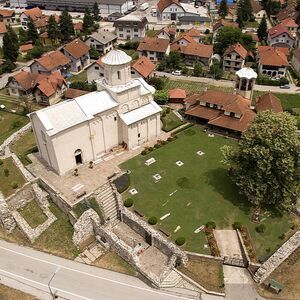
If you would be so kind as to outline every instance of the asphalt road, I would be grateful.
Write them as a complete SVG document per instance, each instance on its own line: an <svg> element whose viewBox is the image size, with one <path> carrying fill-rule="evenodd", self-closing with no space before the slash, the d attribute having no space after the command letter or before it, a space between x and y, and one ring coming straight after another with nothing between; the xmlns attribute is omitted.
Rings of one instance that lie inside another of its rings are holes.
<svg viewBox="0 0 300 300"><path fill-rule="evenodd" d="M137 278L98 268L71 261L24 247L13 244L0 240L0 282L21 290L32 293L42 299L51 299L50 295L49 284L52 292L65 299L83 300L87 299L120 300L151 300L155 299L160 300L196 299L194 294L187 294L191 296L178 293L174 293L153 289Z"/></svg>

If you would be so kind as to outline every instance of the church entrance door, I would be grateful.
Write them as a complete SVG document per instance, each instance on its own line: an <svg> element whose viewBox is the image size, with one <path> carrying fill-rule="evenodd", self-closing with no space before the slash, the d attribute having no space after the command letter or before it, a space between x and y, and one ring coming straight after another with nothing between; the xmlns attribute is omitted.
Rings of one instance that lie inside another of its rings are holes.
<svg viewBox="0 0 300 300"><path fill-rule="evenodd" d="M77 149L74 154L75 156L76 165L82 164L83 163L82 156L82 151L79 149Z"/></svg>

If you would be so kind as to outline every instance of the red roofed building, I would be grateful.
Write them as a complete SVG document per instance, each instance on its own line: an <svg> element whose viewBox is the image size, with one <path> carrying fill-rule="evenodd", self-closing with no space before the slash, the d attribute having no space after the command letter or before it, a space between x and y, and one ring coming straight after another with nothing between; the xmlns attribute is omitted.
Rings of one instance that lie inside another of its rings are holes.
<svg viewBox="0 0 300 300"><path fill-rule="evenodd" d="M6 26L4 22L0 22L0 45L2 48L3 44L3 39L4 35L7 31L7 30Z"/></svg>
<svg viewBox="0 0 300 300"><path fill-rule="evenodd" d="M276 47L260 46L262 47L258 47L258 69L260 74L265 74L271 77L284 77L286 73L286 69L289 64L286 54L285 55L286 50L281 50L285 48Z"/></svg>
<svg viewBox="0 0 300 300"><path fill-rule="evenodd" d="M139 56L145 56L149 58L149 59L153 61L157 61L163 59L165 56L169 54L170 50L169 40L156 37L145 37L140 43L137 49L138 53L139 51Z"/></svg>
<svg viewBox="0 0 300 300"><path fill-rule="evenodd" d="M275 96L270 92L267 93L260 96L256 99L255 110L257 112L268 110L278 113L283 111L281 104L280 99Z"/></svg>
<svg viewBox="0 0 300 300"><path fill-rule="evenodd" d="M148 58L144 56L142 56L131 64L131 73L133 78L138 77L142 77L145 79L147 79L153 77L153 73L156 67L156 64L155 64Z"/></svg>
<svg viewBox="0 0 300 300"><path fill-rule="evenodd" d="M280 23L280 24L277 25L273 27L268 30L268 44L271 46L283 47L290 48L294 46L295 41L292 35L288 29L287 27Z"/></svg>
<svg viewBox="0 0 300 300"><path fill-rule="evenodd" d="M232 45L225 50L223 57L223 70L225 71L229 71L234 72L240 69L244 66L246 58L248 54L248 51L239 43Z"/></svg>
<svg viewBox="0 0 300 300"><path fill-rule="evenodd" d="M283 24L292 34L295 33L296 33L299 27L299 26L295 21L295 20L291 18L287 18L285 19L280 23Z"/></svg>
<svg viewBox="0 0 300 300"><path fill-rule="evenodd" d="M14 23L15 21L15 11L13 10L4 9L0 9L0 22L3 22L8 25Z"/></svg>
<svg viewBox="0 0 300 300"><path fill-rule="evenodd" d="M158 38L167 39L170 41L174 40L174 39L176 35L176 28L172 27L166 27L162 28L158 33L157 36Z"/></svg>
<svg viewBox="0 0 300 300"><path fill-rule="evenodd" d="M20 45L19 49L19 53L23 56L26 56L29 51L33 49L33 47L32 43L27 43L29 44Z"/></svg>
<svg viewBox="0 0 300 300"><path fill-rule="evenodd" d="M20 16L21 24L24 30L27 30L28 28L27 26L30 18L33 22L35 22L45 16L42 13L42 12L39 7L34 7L34 8L23 11L21 15Z"/></svg>
<svg viewBox="0 0 300 300"><path fill-rule="evenodd" d="M218 21L213 25L213 29L214 33L218 31L220 29L224 27L232 27L237 28L239 27L238 23L225 20L226 19L222 19Z"/></svg>
<svg viewBox="0 0 300 300"><path fill-rule="evenodd" d="M181 4L178 0L159 0L157 4L157 15L159 20L162 21L178 21L178 18L185 15L185 11Z"/></svg>
<svg viewBox="0 0 300 300"><path fill-rule="evenodd" d="M186 91L184 89L176 88L177 89L173 89L169 90L168 94L169 102L174 103L181 103L183 104L186 97Z"/></svg>

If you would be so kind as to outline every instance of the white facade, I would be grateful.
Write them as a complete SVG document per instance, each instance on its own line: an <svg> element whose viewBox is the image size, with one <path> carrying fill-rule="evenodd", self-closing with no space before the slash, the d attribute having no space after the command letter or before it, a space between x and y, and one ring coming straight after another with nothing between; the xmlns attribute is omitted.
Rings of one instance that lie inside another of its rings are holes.
<svg viewBox="0 0 300 300"><path fill-rule="evenodd" d="M184 9L180 6L175 4L171 4L171 5L167 7L159 14L158 13L158 18L162 21L178 21L178 18L185 15L185 13Z"/></svg>
<svg viewBox="0 0 300 300"><path fill-rule="evenodd" d="M26 8L27 6L27 0L10 0L10 7L13 8Z"/></svg>
<svg viewBox="0 0 300 300"><path fill-rule="evenodd" d="M271 46L275 46L279 44L281 45L284 44L290 48L293 47L294 41L287 33L283 33L277 36L272 38L268 37L268 44Z"/></svg>
<svg viewBox="0 0 300 300"><path fill-rule="evenodd" d="M77 98L59 103L55 105L30 114L32 124L41 159L56 172L61 175L76 168L78 164L101 160L104 155L121 145L126 149L131 149L159 136L161 128L160 119L161 108L153 101L154 88L148 85L142 78L132 79L130 66L131 58L120 50L113 50L102 59L104 66L104 78L96 81L98 91L87 94Z"/></svg>
<svg viewBox="0 0 300 300"><path fill-rule="evenodd" d="M123 13L127 12L133 5L133 1L128 1L121 5L117 4L100 4L99 7L101 14L111 14L116 12Z"/></svg>
<svg viewBox="0 0 300 300"><path fill-rule="evenodd" d="M116 33L118 37L118 39L125 40L139 39L145 37L145 31L146 33L145 27L141 28L125 27L117 27L116 29Z"/></svg>
<svg viewBox="0 0 300 300"><path fill-rule="evenodd" d="M104 70L103 66L99 64L96 62L95 61L92 65L87 68L87 77L88 83L91 83L96 80L104 77Z"/></svg>

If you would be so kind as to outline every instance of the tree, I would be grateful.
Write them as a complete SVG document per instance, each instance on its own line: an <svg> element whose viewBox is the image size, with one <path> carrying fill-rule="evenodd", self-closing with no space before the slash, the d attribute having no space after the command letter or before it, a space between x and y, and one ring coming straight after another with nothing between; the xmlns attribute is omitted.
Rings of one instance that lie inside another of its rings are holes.
<svg viewBox="0 0 300 300"><path fill-rule="evenodd" d="M223 70L220 63L217 59L213 59L213 61L210 67L209 72L213 77L215 79L221 79L223 75Z"/></svg>
<svg viewBox="0 0 300 300"><path fill-rule="evenodd" d="M227 0L221 0L218 12L221 17L223 18L227 16L228 12Z"/></svg>
<svg viewBox="0 0 300 300"><path fill-rule="evenodd" d="M61 15L59 25L60 30L61 34L61 37L64 42L66 41L70 41L72 37L73 36L75 35L74 26L73 24L71 15L69 14L67 10L64 10Z"/></svg>
<svg viewBox="0 0 300 300"><path fill-rule="evenodd" d="M28 40L27 32L22 28L24 27L20 27L19 30L19 40L20 44L26 43Z"/></svg>
<svg viewBox="0 0 300 300"><path fill-rule="evenodd" d="M83 20L83 32L85 33L89 33L89 30L90 32L94 24L94 19L90 12L90 11L88 7L85 10L85 12Z"/></svg>
<svg viewBox="0 0 300 300"><path fill-rule="evenodd" d="M244 134L237 148L233 148L229 146L222 147L222 152L224 157L223 162L230 167L230 173L233 180L239 189L240 193L244 195L254 206L259 207L268 206L279 207L285 209L290 209L292 204L296 202L300 195L300 184L296 177L300 159L300 142L299 135L296 131L296 119L288 113L276 113L269 111L265 111L257 114L255 119Z"/></svg>
<svg viewBox="0 0 300 300"><path fill-rule="evenodd" d="M179 52L175 51L172 51L168 54L170 55L166 57L166 64L168 68L173 69L180 69L182 64L182 58Z"/></svg>
<svg viewBox="0 0 300 300"><path fill-rule="evenodd" d="M157 90L163 90L163 89L165 85L165 83L161 78L157 77L153 77L151 78L150 78L148 82L150 85L155 86L153 87Z"/></svg>
<svg viewBox="0 0 300 300"><path fill-rule="evenodd" d="M250 0L240 0L238 4L237 14L239 22L243 22L241 23L248 21L252 21L253 19L253 12ZM242 27L241 25L240 27Z"/></svg>
<svg viewBox="0 0 300 300"><path fill-rule="evenodd" d="M267 41L268 33L267 28L267 24L265 16L264 15L260 23L258 28L257 33L258 36L261 41Z"/></svg>
<svg viewBox="0 0 300 300"><path fill-rule="evenodd" d="M48 38L51 39L52 42L60 38L60 32L58 24L55 19L55 18L52 14L49 18L48 22L47 29Z"/></svg>
<svg viewBox="0 0 300 300"><path fill-rule="evenodd" d="M36 45L33 49L28 52L26 56L27 59L34 59L39 58L41 57L43 53L45 53L46 50L41 46L40 45Z"/></svg>
<svg viewBox="0 0 300 300"><path fill-rule="evenodd" d="M7 32L4 34L3 39L3 58L12 62L15 62L17 59L19 52L19 47L18 38L16 34L13 29L9 26L7 29Z"/></svg>
<svg viewBox="0 0 300 300"><path fill-rule="evenodd" d="M231 27L227 27L225 26L218 31L215 41L214 48L214 52L219 53L217 54L223 55L224 52L229 46L241 41L242 35L242 31L238 28Z"/></svg>
<svg viewBox="0 0 300 300"><path fill-rule="evenodd" d="M33 45L34 44L39 40L39 35L34 23L32 19L30 17L27 25L28 29L27 34L28 40L32 41Z"/></svg>
<svg viewBox="0 0 300 300"><path fill-rule="evenodd" d="M95 2L93 6L93 17L95 21L99 22L101 19L100 14L99 7L97 2Z"/></svg>
<svg viewBox="0 0 300 300"><path fill-rule="evenodd" d="M203 71L201 63L197 62L194 66L193 74L194 76L199 77L202 75L202 71Z"/></svg>
<svg viewBox="0 0 300 300"><path fill-rule="evenodd" d="M89 49L90 58L93 59L97 59L95 60L99 59L100 55L100 53L93 47L91 47L90 51Z"/></svg>
<svg viewBox="0 0 300 300"><path fill-rule="evenodd" d="M156 91L154 94L154 98L155 102L156 102L161 105L163 105L167 103L168 99L168 91L163 90L161 91Z"/></svg>

